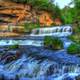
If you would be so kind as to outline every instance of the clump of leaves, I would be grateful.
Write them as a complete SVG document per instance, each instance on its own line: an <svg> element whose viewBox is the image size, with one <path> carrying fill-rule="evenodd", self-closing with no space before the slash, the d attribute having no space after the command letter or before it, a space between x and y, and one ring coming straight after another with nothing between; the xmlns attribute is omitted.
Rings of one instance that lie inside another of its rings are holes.
<svg viewBox="0 0 80 80"><path fill-rule="evenodd" d="M63 43L58 37L54 37L46 36L44 39L44 47L49 49L56 50L63 49Z"/></svg>
<svg viewBox="0 0 80 80"><path fill-rule="evenodd" d="M12 45L7 48L9 49L18 49L19 47L19 45L17 44L13 45Z"/></svg>
<svg viewBox="0 0 80 80"><path fill-rule="evenodd" d="M80 54L80 46L76 44L72 44L67 48L67 52L70 54Z"/></svg>

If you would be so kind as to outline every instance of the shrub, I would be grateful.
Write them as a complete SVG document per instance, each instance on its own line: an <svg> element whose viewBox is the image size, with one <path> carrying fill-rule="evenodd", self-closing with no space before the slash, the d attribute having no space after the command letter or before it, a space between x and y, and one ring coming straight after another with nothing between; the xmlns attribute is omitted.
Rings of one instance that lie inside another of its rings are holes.
<svg viewBox="0 0 80 80"><path fill-rule="evenodd" d="M72 35L68 37L71 41L75 42L75 43L80 45L80 39L79 34L75 35Z"/></svg>
<svg viewBox="0 0 80 80"><path fill-rule="evenodd" d="M9 45L8 49L18 49L19 47L19 45L17 44L14 45L10 46Z"/></svg>
<svg viewBox="0 0 80 80"><path fill-rule="evenodd" d="M63 48L63 43L60 39L56 37L52 37L46 36L44 39L44 47L50 49L54 50L58 50Z"/></svg>
<svg viewBox="0 0 80 80"><path fill-rule="evenodd" d="M70 54L80 54L80 46L79 46L76 44L72 44L67 48L67 52Z"/></svg>
<svg viewBox="0 0 80 80"><path fill-rule="evenodd" d="M40 10L44 10L54 12L54 8L55 4L54 6L53 1L49 0L11 0L13 1L22 3L29 4L35 9Z"/></svg>
<svg viewBox="0 0 80 80"><path fill-rule="evenodd" d="M40 24L38 22L37 24L33 23L26 23L22 26L25 28L25 32L30 33L31 33L32 29L36 28L40 28Z"/></svg>

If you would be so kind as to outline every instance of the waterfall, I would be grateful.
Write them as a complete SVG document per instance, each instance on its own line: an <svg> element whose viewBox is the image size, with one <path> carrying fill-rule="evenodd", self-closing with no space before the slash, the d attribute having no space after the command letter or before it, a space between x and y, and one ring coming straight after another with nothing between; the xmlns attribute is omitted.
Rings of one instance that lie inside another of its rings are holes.
<svg viewBox="0 0 80 80"><path fill-rule="evenodd" d="M29 35L32 36L51 36L64 37L68 36L72 34L72 27L70 26L53 26L55 27L45 28L39 28L33 29L31 34Z"/></svg>
<svg viewBox="0 0 80 80"><path fill-rule="evenodd" d="M75 80L75 77L79 75L80 75L80 69L79 65L62 65L57 63L57 62L46 59L39 63L39 60L34 59L36 58L29 57L24 54L23 55L20 59L19 59L15 61L13 61L7 64L1 65L0 66L0 73L1 71L0 76L3 75L5 75L3 76L9 79L7 80L11 79L15 79L16 78L16 74L20 79L25 78L29 78L35 80L45 80L46 78L50 80L64 80L62 79L69 77L74 79L72 80Z"/></svg>

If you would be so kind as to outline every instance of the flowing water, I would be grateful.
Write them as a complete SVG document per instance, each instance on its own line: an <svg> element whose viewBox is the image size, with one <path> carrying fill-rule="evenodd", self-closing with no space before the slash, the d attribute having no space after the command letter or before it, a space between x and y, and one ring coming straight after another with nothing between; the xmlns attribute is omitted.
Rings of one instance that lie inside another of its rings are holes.
<svg viewBox="0 0 80 80"><path fill-rule="evenodd" d="M80 67L77 65L62 65L57 63L57 61L55 62L56 61L52 61L50 60L45 58L45 59L41 61L41 59L37 60L35 57L31 57L24 54L23 55L20 59L19 59L15 61L11 62L7 64L4 64L0 65L0 76L4 76L5 80L11 80L11 79L15 80L17 78L21 80L75 80L75 77L79 75L80 75Z"/></svg>
<svg viewBox="0 0 80 80"><path fill-rule="evenodd" d="M39 40L38 41L36 40L0 40L0 46L13 45L17 44L20 45L29 45L38 46L42 46L42 44L43 42Z"/></svg>
<svg viewBox="0 0 80 80"><path fill-rule="evenodd" d="M38 56L34 57L28 56L25 52L20 58L16 60L9 63L4 64L3 62L3 65L0 61L0 79L1 80L1 78L4 78L4 80L76 80L75 77L79 75L80 75L80 66L78 65L66 65L62 64L64 65L58 63L57 61L52 61L47 58L43 59L42 58L40 59L35 58ZM0 46L9 45L19 44L20 45L29 45L40 46L44 45L41 43L43 43L42 41L26 40L0 40ZM69 46L71 42L67 41L69 40L63 39L62 39L64 42L64 48L68 47ZM66 42L68 43L65 43Z"/></svg>
<svg viewBox="0 0 80 80"><path fill-rule="evenodd" d="M23 45L28 45L39 46L43 46L43 40L0 40L0 46L11 45L16 45L14 44ZM71 41L66 38L61 38L61 40L62 40L64 44L64 48L67 48L71 43Z"/></svg>

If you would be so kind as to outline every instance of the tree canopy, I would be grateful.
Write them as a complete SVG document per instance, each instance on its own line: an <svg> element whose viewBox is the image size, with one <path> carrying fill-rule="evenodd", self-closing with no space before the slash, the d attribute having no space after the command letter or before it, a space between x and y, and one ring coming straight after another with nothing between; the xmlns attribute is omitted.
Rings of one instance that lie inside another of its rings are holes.
<svg viewBox="0 0 80 80"><path fill-rule="evenodd" d="M80 0L74 0L75 7L76 15L75 17L77 22L78 22L78 23L80 27Z"/></svg>
<svg viewBox="0 0 80 80"><path fill-rule="evenodd" d="M54 5L52 0L14 0L12 1L24 3L27 4L25 3L32 5L32 7L38 10L43 10L41 9L51 11L55 10L54 9Z"/></svg>

